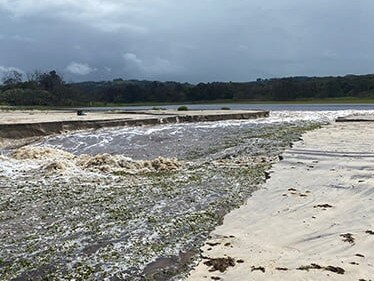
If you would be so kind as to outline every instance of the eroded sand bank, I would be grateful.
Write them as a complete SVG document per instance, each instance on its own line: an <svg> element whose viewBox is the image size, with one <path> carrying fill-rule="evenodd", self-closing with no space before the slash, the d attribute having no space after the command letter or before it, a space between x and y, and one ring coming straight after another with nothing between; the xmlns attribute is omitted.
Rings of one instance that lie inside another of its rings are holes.
<svg viewBox="0 0 374 281"><path fill-rule="evenodd" d="M264 184L264 188L254 193L245 205L227 215L222 226L218 226L202 249L202 260L191 274L188 280L310 280L373 280L374 272L374 147L373 143L374 131L374 123L336 123L304 135L303 140L284 153L284 160L274 165L271 172L271 178Z"/></svg>
<svg viewBox="0 0 374 281"><path fill-rule="evenodd" d="M137 112L124 111L116 112L109 111L97 112L90 112L85 115L78 115L74 112L70 111L15 111L9 112L0 110L0 145L6 145L8 139L19 139L65 133L72 131L94 129L109 127L138 126L188 122L200 122L230 120L253 119L261 118L269 116L269 111L257 110L198 110L200 111L152 110Z"/></svg>

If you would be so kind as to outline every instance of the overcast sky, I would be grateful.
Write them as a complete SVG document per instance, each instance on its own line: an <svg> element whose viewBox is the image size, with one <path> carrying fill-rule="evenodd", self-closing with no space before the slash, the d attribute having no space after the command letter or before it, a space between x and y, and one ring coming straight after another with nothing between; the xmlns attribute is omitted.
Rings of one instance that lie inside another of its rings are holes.
<svg viewBox="0 0 374 281"><path fill-rule="evenodd" d="M126 79L175 80L184 82L229 81L248 81L261 78L308 75L318 76L374 73L374 0L368 0L219 0L31 0L0 0L0 74L10 69L17 69L28 72L38 69L42 71L56 69L69 81L96 80L105 80L121 77Z"/></svg>

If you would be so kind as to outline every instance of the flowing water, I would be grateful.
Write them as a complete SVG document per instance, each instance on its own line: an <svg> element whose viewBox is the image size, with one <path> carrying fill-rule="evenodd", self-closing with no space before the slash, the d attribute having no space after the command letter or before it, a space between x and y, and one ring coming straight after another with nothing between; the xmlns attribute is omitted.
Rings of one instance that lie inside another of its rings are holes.
<svg viewBox="0 0 374 281"><path fill-rule="evenodd" d="M37 145L61 149L76 154L89 154L93 155L101 153L118 154L122 154L135 159L151 159L159 156L170 157L187 158L192 150L208 148L224 135L234 134L238 131L251 130L282 124L302 122L330 122L339 116L344 116L352 114L356 112L369 113L372 111L340 110L333 110L331 111L278 111L272 112L269 118L250 120L232 120L216 122L161 125L149 127L112 128L99 130L94 133L90 132L82 132L69 135L62 135L46 139Z"/></svg>
<svg viewBox="0 0 374 281"><path fill-rule="evenodd" d="M85 131L45 138L34 144L13 151L4 151L0 159L0 280L180 280L199 259L198 250L213 228L220 223L224 214L244 203L254 190L260 187L271 164L278 160L278 155L299 139L302 133L324 123L332 122L336 117L358 113L374 114L372 110L358 110L351 108L340 110L331 110L306 111L286 110L272 112L269 118L254 120L229 121L102 129L95 131Z"/></svg>

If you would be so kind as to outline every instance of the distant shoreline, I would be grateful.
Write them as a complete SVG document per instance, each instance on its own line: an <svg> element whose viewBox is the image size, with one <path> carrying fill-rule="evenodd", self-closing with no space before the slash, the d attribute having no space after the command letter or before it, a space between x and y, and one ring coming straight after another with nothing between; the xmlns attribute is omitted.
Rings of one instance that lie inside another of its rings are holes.
<svg viewBox="0 0 374 281"><path fill-rule="evenodd" d="M216 105L227 104L274 104L281 105L283 104L288 105L321 104L327 105L344 104L374 104L374 99L341 98L328 98L326 99L304 99L300 100L278 101L252 100L224 100L202 101L180 102L154 102L132 103L109 103L105 104L101 103L96 103L84 105L76 106L20 106L0 105L0 109L7 110L49 110L53 109L56 110L60 109L63 110L81 108L91 108L100 107L104 108L117 107L149 106L169 106L187 105L189 104L194 105L198 104L205 105L211 105L218 104Z"/></svg>

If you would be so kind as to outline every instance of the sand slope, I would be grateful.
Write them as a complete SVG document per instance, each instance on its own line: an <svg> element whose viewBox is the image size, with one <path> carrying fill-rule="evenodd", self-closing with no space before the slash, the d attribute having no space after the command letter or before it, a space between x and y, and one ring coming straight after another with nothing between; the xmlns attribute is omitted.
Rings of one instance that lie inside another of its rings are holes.
<svg viewBox="0 0 374 281"><path fill-rule="evenodd" d="M374 280L374 123L337 123L303 135L303 142L298 143L284 154L284 160L273 166L270 179L264 184L264 188L253 195L245 205L227 215L222 226L218 227L211 235L212 237L202 249L204 258L187 280L334 280ZM227 260L209 260L209 258L224 258Z"/></svg>

